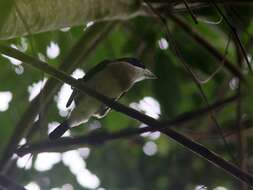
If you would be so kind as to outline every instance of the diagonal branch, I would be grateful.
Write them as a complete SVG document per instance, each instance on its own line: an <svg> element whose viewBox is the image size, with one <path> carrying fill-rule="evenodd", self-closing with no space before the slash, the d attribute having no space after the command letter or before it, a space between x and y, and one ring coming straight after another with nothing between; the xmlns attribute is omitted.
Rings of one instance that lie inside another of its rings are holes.
<svg viewBox="0 0 253 190"><path fill-rule="evenodd" d="M244 171L246 171L247 167L247 137L244 132L245 126L243 122L243 108L242 99L240 98L239 97L236 103L236 123L238 146L238 156L240 163L240 168ZM242 68L243 60L243 56L240 50L240 47L239 47L234 38L234 42L236 46L237 59L238 65L241 69ZM237 93L240 97L240 94L242 94L242 87L240 79L239 78L238 83ZM241 190L247 190L247 184L241 182Z"/></svg>
<svg viewBox="0 0 253 190"><path fill-rule="evenodd" d="M173 20L175 24L176 23L178 25L200 45L208 51L213 57L217 59L217 64L219 64L225 67L231 73L244 81L245 80L243 75L239 69L233 64L223 55L211 44L205 39L196 31L190 26L182 19L172 14L168 13L165 14L169 15L169 19Z"/></svg>
<svg viewBox="0 0 253 190"><path fill-rule="evenodd" d="M221 9L219 7L215 2L209 0L214 6L220 15L221 15L225 22L227 24L231 31L237 43L240 48L246 62L248 67L249 71L252 71L251 64L249 60L245 49L238 35L236 27L233 26L233 25L223 13Z"/></svg>
<svg viewBox="0 0 253 190"><path fill-rule="evenodd" d="M187 0L183 0L184 2L184 4L187 10L191 16L193 20L195 23L196 24L198 24L198 21L190 6L188 4Z"/></svg>
<svg viewBox="0 0 253 190"><path fill-rule="evenodd" d="M159 126L155 128L151 127L148 127L137 129L130 128L124 129L118 132L112 133L91 132L91 133L87 135L74 138L62 138L56 141L50 141L42 142L30 145L25 145L15 151L20 157L28 153L38 153L46 151L47 152L64 150L65 152L67 148L73 149L74 146L78 148L84 145L95 145L105 143L113 140L126 138L146 132L156 131L164 127ZM228 98L214 103L209 107L202 108L194 111L184 113L179 115L173 119L169 121L161 122L167 126L179 126L183 124L203 116L207 114L211 110L209 109L215 110L223 107L228 104L232 103L240 97L237 94Z"/></svg>
<svg viewBox="0 0 253 190"><path fill-rule="evenodd" d="M12 135L9 142L8 142L4 152L1 156L0 165L0 169L3 169L6 165L6 163L11 156L12 152L15 148L21 139L29 131L32 126L37 115L42 111L43 107L48 107L53 97L59 88L60 86L58 82L53 77L47 81L44 88L36 98L32 100L26 111L21 118L17 124L13 134ZM71 73L77 65L84 61L94 50L98 43L105 38L105 37L114 27L117 22L114 22L109 24L103 23L96 24L87 30L85 33L77 43L72 49L66 58L64 59L59 68L67 73ZM40 101L43 100L43 103Z"/></svg>
<svg viewBox="0 0 253 190"><path fill-rule="evenodd" d="M189 73L192 80L196 86L200 93L200 94L207 106L210 106L209 102L200 82L199 82L197 77L193 70L191 68L185 61L181 53L181 51L178 45L177 46L177 42L173 37L168 27L166 19L158 12L157 11L152 5L147 2L146 2L148 6L151 10L157 17L160 22L164 28L165 29L166 39L170 43L172 47L172 51L179 61L183 66L188 73ZM217 120L213 111L211 110L210 109L209 115L213 122L214 122L217 129L220 134L225 146L226 146L232 159L236 162L236 160L226 139L223 133L222 129Z"/></svg>
<svg viewBox="0 0 253 190"><path fill-rule="evenodd" d="M53 77L74 87L98 100L107 105L113 109L119 112L123 113L132 118L141 122L142 122L156 130L157 127L164 127L158 130L163 133L197 155L205 159L214 165L222 169L232 176L240 180L245 182L253 187L253 176L248 173L243 171L233 164L225 160L221 157L200 144L199 144L170 128L170 126L164 126L163 123L139 112L133 109L114 101L113 99L106 97L90 88L86 85L58 70L52 67L46 63L25 54L8 46L0 45L0 52L4 54L20 60L29 65L52 76ZM11 151L14 152L13 148Z"/></svg>

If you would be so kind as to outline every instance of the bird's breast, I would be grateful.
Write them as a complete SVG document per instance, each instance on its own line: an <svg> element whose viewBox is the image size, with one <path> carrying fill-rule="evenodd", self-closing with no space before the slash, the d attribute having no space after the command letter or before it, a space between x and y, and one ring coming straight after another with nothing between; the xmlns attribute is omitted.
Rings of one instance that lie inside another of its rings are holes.
<svg viewBox="0 0 253 190"><path fill-rule="evenodd" d="M131 87L131 81L124 80L124 76L119 76L119 74L118 73L114 73L114 70L110 69L100 72L91 78L87 81L85 81L85 84L96 91L110 98L117 98ZM85 122L99 110L103 104L99 101L87 95L83 94L78 103L77 107L73 110L69 119L71 126L75 126Z"/></svg>

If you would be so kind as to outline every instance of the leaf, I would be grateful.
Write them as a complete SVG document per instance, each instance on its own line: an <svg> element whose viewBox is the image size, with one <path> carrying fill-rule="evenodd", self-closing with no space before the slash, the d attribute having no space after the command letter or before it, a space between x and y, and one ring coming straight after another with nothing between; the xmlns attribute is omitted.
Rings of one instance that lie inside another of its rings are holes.
<svg viewBox="0 0 253 190"><path fill-rule="evenodd" d="M6 21L7 20L12 8L13 8L13 1L15 0L1 0L0 3L0 32L3 26L4 28L4 25Z"/></svg>

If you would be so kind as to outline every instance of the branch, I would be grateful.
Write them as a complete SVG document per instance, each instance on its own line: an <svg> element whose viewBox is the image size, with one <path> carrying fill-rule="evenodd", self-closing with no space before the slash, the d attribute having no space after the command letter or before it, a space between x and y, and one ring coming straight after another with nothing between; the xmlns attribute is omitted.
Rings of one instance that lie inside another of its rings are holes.
<svg viewBox="0 0 253 190"><path fill-rule="evenodd" d="M42 142L30 145L25 145L15 151L20 157L28 153L32 153L49 152L54 152L60 150L66 151L66 149L75 147L79 148L79 146L88 145L96 145L105 143L113 140L126 138L146 132L150 132L165 128L162 126L179 126L190 121L198 118L207 114L211 110L209 109L215 110L225 106L233 102L239 98L237 94L224 100L218 101L214 103L209 107L202 108L198 110L184 113L179 115L173 119L169 121L164 121L162 125L155 128L153 127L148 127L137 129L130 128L124 129L118 132L113 133L109 133L93 132L87 135L74 138L62 138L56 141L50 141Z"/></svg>
<svg viewBox="0 0 253 190"><path fill-rule="evenodd" d="M226 99L219 101L216 102L204 108L194 111L188 112L181 114L175 118L174 117L173 121L164 121L163 124L166 125L178 125L182 123L187 122L190 120L198 118L203 116L204 115L209 113L210 111L215 110L224 106L240 98L237 93L237 95L232 96Z"/></svg>
<svg viewBox="0 0 253 190"><path fill-rule="evenodd" d="M237 132L237 137L239 150L238 151L238 157L240 162L240 166L241 170L246 171L247 167L247 137L244 132L245 127L243 123L243 109L242 99L240 98L238 98L236 106L236 122L237 128L236 126ZM236 50L238 66L241 68L242 68L243 62L243 56L240 50L238 43L236 43L236 39L234 39L235 44L236 46ZM240 94L242 94L242 88L241 81L239 78L238 83L237 93L240 97ZM246 184L243 182L241 182L241 190L246 190L248 189Z"/></svg>
<svg viewBox="0 0 253 190"><path fill-rule="evenodd" d="M193 11L188 4L187 0L183 0L184 2L184 4L187 10L191 16L193 20L195 23L195 24L199 24L198 23L197 19L194 13L193 12Z"/></svg>
<svg viewBox="0 0 253 190"><path fill-rule="evenodd" d="M105 104L115 110L119 112L123 113L132 118L139 121L144 123L149 126L155 131L157 127L162 127L162 123L156 120L133 109L125 106L117 102L110 98L108 98L101 94L88 87L83 83L79 81L52 67L46 63L25 54L8 46L0 45L0 52L4 54L20 60L29 65L52 76L53 77L74 87L78 89L82 92L89 95ZM253 187L253 177L252 175L241 170L233 164L225 160L213 152L209 150L200 144L191 140L183 135L170 128L170 126L164 126L158 130L163 133L197 155L205 159L214 165L222 169L232 176L247 183Z"/></svg>
<svg viewBox="0 0 253 190"><path fill-rule="evenodd" d="M157 11L152 5L147 2L148 7L149 7L154 14L155 15L156 15L158 19L164 28L166 36L166 40L171 44L172 48L172 52L178 59L185 69L189 74L200 93L200 94L207 106L210 106L206 95L205 94L201 84L198 79L196 75L190 66L186 63L184 58L181 53L181 51L178 45L177 46L177 42L173 37L168 27L166 19L158 12ZM236 160L232 152L230 147L225 138L221 127L218 122L213 111L211 110L209 113L210 118L211 118L220 134L225 146L226 146L232 159L236 162Z"/></svg>
<svg viewBox="0 0 253 190"><path fill-rule="evenodd" d="M240 48L245 60L246 60L247 65L249 70L250 71L252 72L251 64L249 60L245 49L238 35L236 27L233 26L233 25L227 18L223 13L221 9L219 7L215 2L209 0L214 6L217 10L220 15L221 15L225 22L227 24L231 31L237 43Z"/></svg>
<svg viewBox="0 0 253 190"><path fill-rule="evenodd" d="M217 59L217 61L216 63L221 65L225 67L231 73L244 81L245 81L243 74L241 72L236 65L233 64L223 55L211 44L205 39L196 31L182 19L172 14L168 13L167 14L169 15L169 19L173 20L175 24L176 23L178 25L200 45L208 51L213 57Z"/></svg>
<svg viewBox="0 0 253 190"><path fill-rule="evenodd" d="M11 156L17 145L20 141L22 137L24 137L26 133L30 130L34 122L35 117L42 111L43 107L47 107L50 103L55 94L60 86L58 82L54 78L50 78L45 85L43 89L38 96L32 100L29 106L17 124L15 129L1 157L0 163L0 167L1 171L7 164L6 163ZM77 43L71 50L67 57L64 59L59 68L67 73L71 73L81 62L85 61L88 56L95 50L98 43L105 38L105 37L114 27L116 23L115 22L109 24L103 23L96 24L87 30L81 38ZM43 100L43 103L40 101Z"/></svg>
<svg viewBox="0 0 253 190"><path fill-rule="evenodd" d="M0 187L3 187L4 189L13 190L26 190L26 189L13 181L7 177L1 174L0 175Z"/></svg>
<svg viewBox="0 0 253 190"><path fill-rule="evenodd" d="M187 130L181 131L181 132L188 137L197 141L208 143L208 142L212 144L212 145L216 145L217 142L217 146L220 140L220 138L219 134L212 132L214 131L199 132L195 132ZM233 127L234 129L227 131L225 131L225 135L228 142L230 143L234 143L234 144L238 143L238 129L235 128L238 127L235 123L236 123L235 119L232 124L229 125L229 129ZM241 132L245 137L249 137L253 135L252 121L248 120L242 122L242 123L244 126L243 130ZM244 171L246 171L245 168Z"/></svg>

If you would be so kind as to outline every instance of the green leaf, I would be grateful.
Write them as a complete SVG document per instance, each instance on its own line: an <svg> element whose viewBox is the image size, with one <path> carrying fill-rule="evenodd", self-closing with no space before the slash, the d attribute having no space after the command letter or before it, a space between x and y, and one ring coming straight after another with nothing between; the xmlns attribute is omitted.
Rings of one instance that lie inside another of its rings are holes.
<svg viewBox="0 0 253 190"><path fill-rule="evenodd" d="M4 28L4 25L6 21L7 20L10 13L13 7L13 4L14 0L1 0L0 3L0 32L3 26Z"/></svg>

